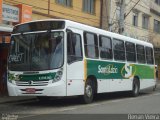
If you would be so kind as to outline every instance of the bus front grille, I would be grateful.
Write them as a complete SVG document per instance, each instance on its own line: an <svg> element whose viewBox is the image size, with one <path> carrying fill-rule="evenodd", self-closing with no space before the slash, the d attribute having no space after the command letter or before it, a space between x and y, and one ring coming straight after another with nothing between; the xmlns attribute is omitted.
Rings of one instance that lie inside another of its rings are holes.
<svg viewBox="0 0 160 120"><path fill-rule="evenodd" d="M49 83L49 81L16 81L16 85L19 86L47 86Z"/></svg>

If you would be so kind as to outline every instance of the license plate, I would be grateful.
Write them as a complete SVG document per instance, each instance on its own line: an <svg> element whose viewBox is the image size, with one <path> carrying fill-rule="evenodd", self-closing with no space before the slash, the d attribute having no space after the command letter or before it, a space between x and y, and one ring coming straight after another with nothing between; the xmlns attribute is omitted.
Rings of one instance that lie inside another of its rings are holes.
<svg viewBox="0 0 160 120"><path fill-rule="evenodd" d="M36 92L35 88L26 88L26 93L35 93Z"/></svg>

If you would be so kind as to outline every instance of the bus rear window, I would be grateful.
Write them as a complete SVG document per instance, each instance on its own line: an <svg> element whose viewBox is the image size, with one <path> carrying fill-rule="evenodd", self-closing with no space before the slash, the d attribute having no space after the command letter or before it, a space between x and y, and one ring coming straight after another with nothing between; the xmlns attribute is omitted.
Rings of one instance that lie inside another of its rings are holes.
<svg viewBox="0 0 160 120"><path fill-rule="evenodd" d="M149 47L146 47L146 58L147 64L154 64L153 51L153 49Z"/></svg>
<svg viewBox="0 0 160 120"><path fill-rule="evenodd" d="M35 21L37 22L33 22L19 25L20 26L15 26L13 30L13 34L19 33L30 32L41 31L48 30L63 29L64 29L65 25L65 22L63 21Z"/></svg>
<svg viewBox="0 0 160 120"><path fill-rule="evenodd" d="M146 63L145 56L145 50L143 45L136 45L137 57L137 61L140 63Z"/></svg>

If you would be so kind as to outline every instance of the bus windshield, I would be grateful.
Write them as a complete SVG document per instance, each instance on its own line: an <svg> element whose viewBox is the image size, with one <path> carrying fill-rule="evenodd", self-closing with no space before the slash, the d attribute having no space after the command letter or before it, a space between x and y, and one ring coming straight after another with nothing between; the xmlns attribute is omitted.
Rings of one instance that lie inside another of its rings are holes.
<svg viewBox="0 0 160 120"><path fill-rule="evenodd" d="M53 32L41 32L37 33L23 34L13 35L11 38L11 45L9 59L8 67L9 65L9 70L16 71L39 71L55 69L61 67L63 64L63 45L64 33L61 31L55 31Z"/></svg>

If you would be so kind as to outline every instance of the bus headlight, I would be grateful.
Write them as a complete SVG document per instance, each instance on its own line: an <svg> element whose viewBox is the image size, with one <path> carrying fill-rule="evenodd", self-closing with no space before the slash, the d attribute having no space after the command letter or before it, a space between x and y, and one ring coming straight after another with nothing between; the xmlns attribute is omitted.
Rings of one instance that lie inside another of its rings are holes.
<svg viewBox="0 0 160 120"><path fill-rule="evenodd" d="M7 80L9 83L16 84L16 81L19 81L20 79L19 75L11 74L13 73L8 73Z"/></svg>
<svg viewBox="0 0 160 120"><path fill-rule="evenodd" d="M63 73L63 68L61 68L56 74L53 81L51 82L53 83L58 81L61 80Z"/></svg>

